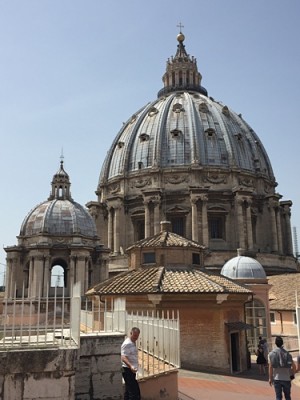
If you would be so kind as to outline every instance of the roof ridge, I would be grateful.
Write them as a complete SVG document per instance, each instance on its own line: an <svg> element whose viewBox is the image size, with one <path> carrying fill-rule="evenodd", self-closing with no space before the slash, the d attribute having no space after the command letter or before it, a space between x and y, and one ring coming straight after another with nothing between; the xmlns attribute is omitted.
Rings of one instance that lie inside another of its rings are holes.
<svg viewBox="0 0 300 400"><path fill-rule="evenodd" d="M157 272L152 285L153 290L158 291L160 290L161 284L165 270L165 267L158 267L157 270Z"/></svg>
<svg viewBox="0 0 300 400"><path fill-rule="evenodd" d="M207 271L200 271L199 269L193 268L192 269L193 273L195 274L195 273L199 274L203 277L204 277L211 282L212 285L216 285L220 290L222 292L224 291L225 287L221 283L214 279L211 278L216 276L212 274Z"/></svg>

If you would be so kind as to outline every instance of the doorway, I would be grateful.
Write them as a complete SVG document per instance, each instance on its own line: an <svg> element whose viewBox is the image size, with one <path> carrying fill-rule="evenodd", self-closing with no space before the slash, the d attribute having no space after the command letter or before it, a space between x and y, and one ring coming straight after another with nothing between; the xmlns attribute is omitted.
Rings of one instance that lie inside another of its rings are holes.
<svg viewBox="0 0 300 400"><path fill-rule="evenodd" d="M240 357L239 338L239 333L237 332L230 334L231 350L231 366L233 374L235 372L241 371L240 370Z"/></svg>

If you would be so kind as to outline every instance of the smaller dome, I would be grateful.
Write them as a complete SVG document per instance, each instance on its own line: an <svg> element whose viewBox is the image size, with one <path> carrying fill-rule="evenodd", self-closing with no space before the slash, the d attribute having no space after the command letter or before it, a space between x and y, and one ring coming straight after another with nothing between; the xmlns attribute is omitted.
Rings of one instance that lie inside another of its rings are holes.
<svg viewBox="0 0 300 400"><path fill-rule="evenodd" d="M72 200L70 189L70 183L69 176L63 166L63 161L61 161L59 170L53 177L51 184L52 190L48 199L35 207L27 216L23 221L20 232L20 236L33 236L41 234L70 236L75 235L82 235L91 238L97 237L97 233L95 223L92 217L86 209L81 205Z"/></svg>
<svg viewBox="0 0 300 400"><path fill-rule="evenodd" d="M20 233L21 236L31 236L40 234L57 235L83 235L89 237L93 237L97 236L96 227L93 219L87 210L82 206L74 201L66 200L59 200L55 199L51 201L45 201L34 208L28 215L23 222Z"/></svg>
<svg viewBox="0 0 300 400"><path fill-rule="evenodd" d="M222 268L221 273L225 277L233 279L266 279L266 275L264 269L260 263L256 260L250 257L244 256L238 256L233 258L226 262Z"/></svg>

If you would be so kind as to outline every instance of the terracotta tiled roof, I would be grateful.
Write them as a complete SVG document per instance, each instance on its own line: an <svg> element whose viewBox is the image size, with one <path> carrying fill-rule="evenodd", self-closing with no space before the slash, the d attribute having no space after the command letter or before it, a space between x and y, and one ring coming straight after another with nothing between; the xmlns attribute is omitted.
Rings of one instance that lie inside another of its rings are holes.
<svg viewBox="0 0 300 400"><path fill-rule="evenodd" d="M143 247L187 247L192 248L203 249L206 247L194 241L185 238L179 235L172 232L166 231L162 231L155 235L148 238L143 239L135 243L126 250L130 250L134 248Z"/></svg>
<svg viewBox="0 0 300 400"><path fill-rule="evenodd" d="M288 274L278 275L268 277L268 283L272 286L269 292L270 308L272 310L295 310L296 302L296 291L298 291L300 295L300 273L292 273ZM297 298L300 300L300 296Z"/></svg>
<svg viewBox="0 0 300 400"><path fill-rule="evenodd" d="M174 293L239 293L249 294L252 293L249 289L226 278L210 274L191 267L178 268L170 267L146 267L124 273L98 284L87 292L88 295L95 294L116 294L123 295L127 294Z"/></svg>

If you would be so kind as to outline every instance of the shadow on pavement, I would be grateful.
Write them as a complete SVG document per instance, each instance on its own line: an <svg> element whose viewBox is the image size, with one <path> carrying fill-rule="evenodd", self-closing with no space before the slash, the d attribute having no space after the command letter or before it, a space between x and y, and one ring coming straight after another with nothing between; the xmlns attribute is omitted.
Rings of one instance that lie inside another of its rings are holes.
<svg viewBox="0 0 300 400"><path fill-rule="evenodd" d="M225 377L233 377L237 378L240 377L244 379L247 379L263 381L268 381L268 369L266 368L266 374L260 374L259 368L255 361L251 361L251 368L245 371L232 374L221 373L209 371L194 371L179 369L179 377L181 377L210 380L216 381L220 381L225 380Z"/></svg>

